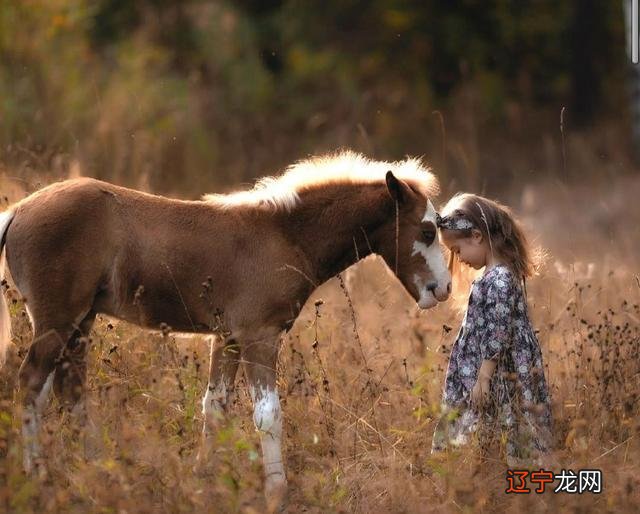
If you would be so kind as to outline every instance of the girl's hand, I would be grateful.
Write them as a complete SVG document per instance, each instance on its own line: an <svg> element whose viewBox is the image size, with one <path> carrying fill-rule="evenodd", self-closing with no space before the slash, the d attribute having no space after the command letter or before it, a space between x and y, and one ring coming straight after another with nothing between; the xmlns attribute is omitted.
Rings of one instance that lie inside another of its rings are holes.
<svg viewBox="0 0 640 514"><path fill-rule="evenodd" d="M488 400L489 396L490 384L490 380L484 377L480 377L476 382L471 392L471 402L474 407L479 408L484 407Z"/></svg>
<svg viewBox="0 0 640 514"><path fill-rule="evenodd" d="M491 378L496 368L497 364L497 360L487 360L483 360L479 370L476 382L471 392L471 402L474 407L481 408L486 404L489 394Z"/></svg>

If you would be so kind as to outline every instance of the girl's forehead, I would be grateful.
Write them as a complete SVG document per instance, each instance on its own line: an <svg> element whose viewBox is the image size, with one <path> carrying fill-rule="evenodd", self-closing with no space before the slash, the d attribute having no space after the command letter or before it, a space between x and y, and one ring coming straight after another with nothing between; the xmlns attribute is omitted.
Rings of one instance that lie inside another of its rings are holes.
<svg viewBox="0 0 640 514"><path fill-rule="evenodd" d="M464 240L464 238L458 231L445 229L441 229L440 232L442 240L446 244L453 244L458 242Z"/></svg>

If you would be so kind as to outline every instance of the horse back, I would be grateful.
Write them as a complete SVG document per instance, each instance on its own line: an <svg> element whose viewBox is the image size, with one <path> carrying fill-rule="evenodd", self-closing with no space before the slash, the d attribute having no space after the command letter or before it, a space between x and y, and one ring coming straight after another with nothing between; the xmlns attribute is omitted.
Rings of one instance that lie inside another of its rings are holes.
<svg viewBox="0 0 640 514"><path fill-rule="evenodd" d="M306 268L306 263L299 260L300 252L291 247L274 219L243 210L221 210L206 202L177 200L143 193L88 178L83 178L52 184L15 205L15 218L7 234L7 258L12 275L20 292L32 302L58 291L90 297L94 309L145 326L157 327L162 321L181 331L206 331L215 321L212 312L226 312L230 325L245 325L274 311L276 318L284 308L290 315L292 298L310 293L308 281L295 270Z"/></svg>

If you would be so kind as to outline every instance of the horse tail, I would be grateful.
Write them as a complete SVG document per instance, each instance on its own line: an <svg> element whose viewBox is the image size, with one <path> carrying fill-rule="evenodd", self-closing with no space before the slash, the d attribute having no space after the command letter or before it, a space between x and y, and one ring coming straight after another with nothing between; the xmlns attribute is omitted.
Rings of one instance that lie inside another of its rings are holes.
<svg viewBox="0 0 640 514"><path fill-rule="evenodd" d="M11 342L11 320L8 305L4 294L0 290L0 367L5 363L7 350ZM4 286L5 258L5 254L4 249L6 232L14 217L14 212L10 210L4 212L0 212L0 280Z"/></svg>

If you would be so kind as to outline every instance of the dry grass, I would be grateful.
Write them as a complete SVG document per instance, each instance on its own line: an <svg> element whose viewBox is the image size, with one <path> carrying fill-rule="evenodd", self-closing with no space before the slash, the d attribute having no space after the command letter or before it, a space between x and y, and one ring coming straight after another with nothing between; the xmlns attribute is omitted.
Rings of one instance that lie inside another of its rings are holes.
<svg viewBox="0 0 640 514"><path fill-rule="evenodd" d="M341 512L522 511L636 511L639 504L640 456L638 409L640 366L640 284L638 275L638 232L640 180L631 179L619 185L559 187L555 184L532 186L510 199L551 257L541 275L528 284L530 309L542 344L552 396L557 460L563 469L602 468L605 488L602 495L582 494L504 495L506 466L497 454L489 462L479 462L473 448L451 453L446 459L432 460L429 451L449 349L460 322L468 278L457 283L458 299L421 313L377 259L368 259L344 275L344 289L336 278L316 291L282 345L279 376L285 419L285 447L292 512ZM42 483L22 474L19 429L20 408L14 401L17 355L0 374L0 512L262 512L264 508L258 438L252 423L249 397L241 388L230 417L217 436L210 466L202 476L192 472L200 431L200 399L205 387L208 347L205 339L148 333L116 320L100 319L96 325L89 357L88 406L90 422L83 428L53 404L46 415L45 445L50 478ZM16 345L23 355L31 333L19 301L11 305Z"/></svg>

